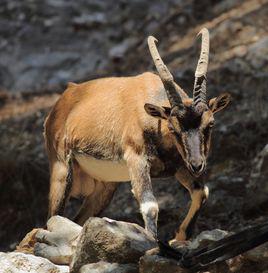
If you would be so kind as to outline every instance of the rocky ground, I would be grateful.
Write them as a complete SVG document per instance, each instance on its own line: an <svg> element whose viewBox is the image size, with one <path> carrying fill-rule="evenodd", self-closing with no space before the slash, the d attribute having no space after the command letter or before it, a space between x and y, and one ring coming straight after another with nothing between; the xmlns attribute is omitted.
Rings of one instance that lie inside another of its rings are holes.
<svg viewBox="0 0 268 273"><path fill-rule="evenodd" d="M146 44L146 37L151 33L159 39L159 47L164 59L177 80L187 91L191 92L197 58L199 49L195 42L195 36L203 26L209 27L211 35L211 54L208 78L208 93L210 97L225 91L231 92L233 98L231 106L223 113L218 114L213 139L212 151L206 177L210 192L210 198L200 217L196 232L209 229L220 228L228 230L236 230L247 225L263 221L268 215L268 189L267 183L268 151L267 147L268 131L268 96L266 90L268 82L268 17L268 0L231 1L227 0L217 1L154 1L153 4L144 0L127 1L119 0L116 5L109 1L34 1L2 0L0 7L0 122L0 250L11 250L32 227L43 226L46 218L48 183L48 166L43 146L42 127L45 115L56 100L68 81L80 81L104 75L133 75L153 68ZM170 238L185 213L189 199L187 192L174 180L154 181L154 189L160 205L159 230L161 238ZM103 215L116 219L142 223L135 200L131 195L129 184L122 184L116 193L112 202Z"/></svg>
<svg viewBox="0 0 268 273"><path fill-rule="evenodd" d="M35 229L26 236L14 252L6 253L0 253L0 272L39 273L47 272L94 273L181 273L193 272L206 273L267 273L268 257L268 245L267 241L268 229L268 222L260 226L256 226L238 233L232 234L219 229L201 232L198 236L186 245L177 242L171 247L164 243L157 244L154 238L140 226L136 224L104 218L90 217L82 227L63 217L53 216L47 221L47 229ZM253 242L257 247L252 249Z"/></svg>

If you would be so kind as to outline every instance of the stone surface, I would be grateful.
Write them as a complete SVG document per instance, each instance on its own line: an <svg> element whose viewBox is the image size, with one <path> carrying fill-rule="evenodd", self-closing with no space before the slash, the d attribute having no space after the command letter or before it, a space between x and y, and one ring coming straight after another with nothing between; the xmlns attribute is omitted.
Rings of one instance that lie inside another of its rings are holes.
<svg viewBox="0 0 268 273"><path fill-rule="evenodd" d="M179 263L174 260L165 258L157 255L146 255L141 258L139 263L140 267L140 273L164 273L162 272L169 273L185 273L188 271L186 270L181 268L179 264Z"/></svg>
<svg viewBox="0 0 268 273"><path fill-rule="evenodd" d="M120 263L136 263L143 254L148 250L156 246L154 239L141 227L136 224L127 223L127 222L116 221L106 218L100 218L92 217L84 225L71 265L71 272L75 273L84 265L90 263L95 263L99 261L104 261Z"/></svg>
<svg viewBox="0 0 268 273"><path fill-rule="evenodd" d="M262 149L255 157L252 161L250 170L250 174L248 182L246 185L247 195L247 201L244 205L243 209L247 217L251 217L251 215L260 216L262 217L266 211L267 205L268 186L267 182L268 172L268 143Z"/></svg>
<svg viewBox="0 0 268 273"><path fill-rule="evenodd" d="M260 273L265 272L268 266L268 242L247 252L222 262L210 265L205 269L197 272L212 273L253 273ZM166 273L173 272L186 273L190 271L181 267L179 262L174 259L160 256L159 248L153 248L155 249L148 250L144 256L140 260L140 273L148 273L152 272L157 273L165 272ZM187 247L185 243L183 244L177 244L172 243L172 247L179 250L182 253L186 253L186 248L191 251L191 249L195 250L197 248L203 248L211 242L214 242L222 239L231 233L225 231L216 229L209 231L204 231L191 241L187 242Z"/></svg>
<svg viewBox="0 0 268 273"><path fill-rule="evenodd" d="M268 171L268 145L267 143L264 147L257 155L254 159L252 163L251 173L250 176L250 180L248 184L247 185L248 188L255 188L259 187L258 182L261 178L263 176L267 175ZM264 190L267 190L265 187Z"/></svg>
<svg viewBox="0 0 268 273"><path fill-rule="evenodd" d="M59 266L52 263L48 260L44 258L34 256L30 254L18 253L19 252L4 253L0 252L0 273L68 273L69 271L69 267L67 266Z"/></svg>
<svg viewBox="0 0 268 273"><path fill-rule="evenodd" d="M34 249L39 251L43 256L49 258L38 257L28 254L16 252L10 253L0 253L0 273L49 272L54 273L69 272L69 267L65 266L58 266L53 263L64 263L68 264L73 256L70 273L164 273L188 273L189 271L181 267L179 261L174 259L161 256L159 250L153 238L142 228L135 224L117 221L106 218L91 217L82 228L69 220L59 216L53 216L47 223L48 230L38 229L27 234L19 246L26 252L31 249L34 241L37 240ZM230 259L229 260L208 266L205 270L198 272L211 273L264 273L268 267L268 242L247 252ZM215 229L216 230L204 231L191 241L178 244L172 244L173 247L185 252L198 249L203 248L210 243L223 239L229 233L223 230ZM42 247L40 251L40 244Z"/></svg>
<svg viewBox="0 0 268 273"><path fill-rule="evenodd" d="M32 231L26 234L26 235L16 248L16 251L29 254L34 254L34 246L36 242L36 234L40 229L33 229Z"/></svg>
<svg viewBox="0 0 268 273"><path fill-rule="evenodd" d="M80 268L79 273L138 273L138 266L133 264L126 264L110 263L101 261L101 262L85 265Z"/></svg>
<svg viewBox="0 0 268 273"><path fill-rule="evenodd" d="M48 220L47 225L47 230L39 230L35 235L37 243L35 243L34 250L34 254L48 259L56 264L69 264L76 249L77 244L80 233L81 233L82 227L78 225L66 218L59 216L53 216Z"/></svg>
<svg viewBox="0 0 268 273"><path fill-rule="evenodd" d="M188 246L191 249L195 249L199 247L203 247L207 245L211 242L214 242L222 239L228 235L229 233L223 230L217 229L213 229L215 230L205 231L202 232L190 242Z"/></svg>
<svg viewBox="0 0 268 273"><path fill-rule="evenodd" d="M268 243L266 243L249 251L243 254L244 255L242 256L250 261L257 263L263 266L264 267L268 268Z"/></svg>
<svg viewBox="0 0 268 273"><path fill-rule="evenodd" d="M123 39L130 39L145 31L144 22L153 9L158 8L157 13L164 15L174 0L162 1L158 0L149 5L146 1L132 1L127 3L121 0L116 5L110 1L86 1L80 0L68 2L64 1L53 1L49 0L33 2L16 0L2 0L0 11L0 33L1 37L0 46L0 88L15 92L22 92L48 90L52 91L59 90L69 81L77 81L87 78L92 75L103 74L109 70L109 50L114 47L111 59L121 57L126 54L129 48L127 44L120 45Z"/></svg>

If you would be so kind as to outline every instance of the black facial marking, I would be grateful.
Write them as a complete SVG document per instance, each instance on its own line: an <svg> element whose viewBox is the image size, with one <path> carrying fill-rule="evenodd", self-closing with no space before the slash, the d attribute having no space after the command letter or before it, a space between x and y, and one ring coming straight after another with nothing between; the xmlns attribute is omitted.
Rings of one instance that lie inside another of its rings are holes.
<svg viewBox="0 0 268 273"><path fill-rule="evenodd" d="M194 109L193 107L184 107L186 108L182 111L184 112L177 112L176 115L177 118L183 131L187 131L191 129L196 129L200 126L201 122L201 119L202 115L198 114Z"/></svg>

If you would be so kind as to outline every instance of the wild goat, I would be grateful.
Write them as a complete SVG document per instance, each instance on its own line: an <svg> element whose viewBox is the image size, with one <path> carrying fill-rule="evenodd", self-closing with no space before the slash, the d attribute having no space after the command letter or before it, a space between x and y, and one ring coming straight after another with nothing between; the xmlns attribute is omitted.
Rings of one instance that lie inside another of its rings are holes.
<svg viewBox="0 0 268 273"><path fill-rule="evenodd" d="M151 177L175 176L180 183L189 191L192 201L188 214L176 233L175 240L186 240L190 235L191 228L197 216L199 210L208 197L208 188L201 183L198 179L205 169L207 157L210 149L211 130L214 124L214 114L224 108L229 102L230 98L229 94L224 94L206 101L206 77L209 53L209 34L207 29L202 29L200 33L202 37L201 53L196 70L193 94L193 98L189 98L187 94L175 83L171 74L163 62L155 45L156 39L151 36L147 39L151 55L160 76L148 72L132 77L115 77L98 79L79 84L70 83L47 117L45 124L45 137L50 166L51 178L49 200L49 216L63 213L66 202L70 196L85 196L84 202L76 218L77 223L83 224L90 216L97 215L108 205L119 182L130 180L133 193L139 204L145 224L145 228L155 236L157 236L158 205L152 190Z"/></svg>

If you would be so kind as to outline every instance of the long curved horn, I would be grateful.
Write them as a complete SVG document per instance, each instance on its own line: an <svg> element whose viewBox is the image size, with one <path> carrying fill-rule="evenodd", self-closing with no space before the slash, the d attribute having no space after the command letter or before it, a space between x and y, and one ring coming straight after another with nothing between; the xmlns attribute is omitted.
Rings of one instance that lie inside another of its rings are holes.
<svg viewBox="0 0 268 273"><path fill-rule="evenodd" d="M194 105L197 110L202 109L207 107L206 94L206 83L207 79L206 76L208 67L209 55L209 34L208 29L204 28L198 33L198 35L196 36L202 35L202 39L201 50L199 59L195 73L195 80L193 93L193 97Z"/></svg>
<svg viewBox="0 0 268 273"><path fill-rule="evenodd" d="M170 103L172 108L173 108L177 105L182 103L182 98L179 92L182 91L184 94L184 91L179 87L175 84L174 79L172 75L165 64L164 63L157 49L155 42L159 41L154 37L149 35L148 40L148 44L151 55L157 70L165 88Z"/></svg>

